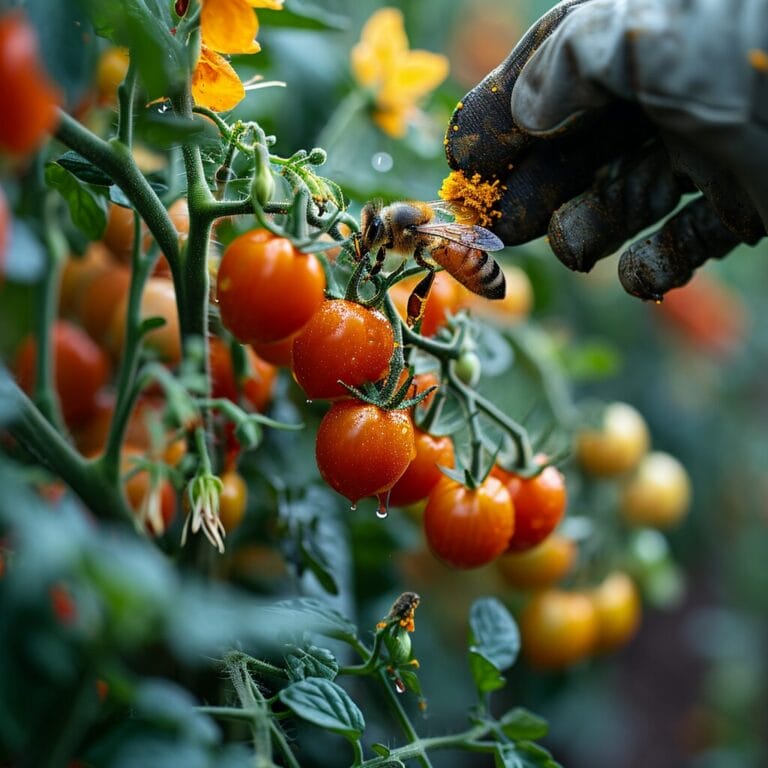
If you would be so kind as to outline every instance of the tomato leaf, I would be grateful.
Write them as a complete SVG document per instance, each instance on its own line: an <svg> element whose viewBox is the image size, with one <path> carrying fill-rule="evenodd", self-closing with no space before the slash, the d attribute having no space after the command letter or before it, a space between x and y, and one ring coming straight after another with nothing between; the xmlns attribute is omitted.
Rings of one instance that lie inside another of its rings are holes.
<svg viewBox="0 0 768 768"><path fill-rule="evenodd" d="M380 756L385 757L389 756L390 752L390 749L384 745L379 743L373 743L370 748Z"/></svg>
<svg viewBox="0 0 768 768"><path fill-rule="evenodd" d="M55 160L56 162L82 181L86 183L101 186L111 186L113 182L112 178L102 170L73 150L69 150Z"/></svg>
<svg viewBox="0 0 768 768"><path fill-rule="evenodd" d="M547 750L530 742L520 742L516 744L497 744L494 756L496 768L563 768L560 764L555 761Z"/></svg>
<svg viewBox="0 0 768 768"><path fill-rule="evenodd" d="M333 596L339 594L339 588L330 565L317 540L318 518L314 518L307 526L300 520L298 527L297 535L299 540L299 551L302 559L301 568L308 568L315 576L324 590Z"/></svg>
<svg viewBox="0 0 768 768"><path fill-rule="evenodd" d="M520 636L517 624L509 612L497 598L487 597L475 600L470 611L470 619L471 641L470 650L483 656L501 672L515 664L520 648Z"/></svg>
<svg viewBox="0 0 768 768"><path fill-rule="evenodd" d="M471 649L468 654L468 659L471 673L477 690L482 693L488 693L502 688L506 684L506 680L501 674L498 668L482 654Z"/></svg>
<svg viewBox="0 0 768 768"><path fill-rule="evenodd" d="M140 80L146 89L148 100L171 96L173 89L178 89L186 79L187 55L182 45L175 39L170 30L170 16L162 3L152 3L154 12L141 0L86 0L87 7L97 33L116 44L130 49L131 59L136 61Z"/></svg>
<svg viewBox="0 0 768 768"><path fill-rule="evenodd" d="M301 648L297 647L294 652L285 656L286 666L289 677L292 681L297 681L312 677L332 680L336 677L339 667L337 660L330 650L312 645Z"/></svg>
<svg viewBox="0 0 768 768"><path fill-rule="evenodd" d="M312 620L313 629L324 636L341 640L345 642L354 642L357 638L357 631L355 626L337 611L321 601L313 598L301 598L297 599L281 601L276 604L276 609L285 612L304 614Z"/></svg>
<svg viewBox="0 0 768 768"><path fill-rule="evenodd" d="M98 240L104 232L106 225L106 207L102 199L82 184L80 180L60 164L52 162L45 165L45 181L48 186L58 191L66 201L73 222L90 240Z"/></svg>
<svg viewBox="0 0 768 768"><path fill-rule="evenodd" d="M290 684L278 692L278 699L298 717L322 728L339 734L350 740L358 740L366 727L363 714L345 690L330 680L319 678L310 678Z"/></svg>
<svg viewBox="0 0 768 768"><path fill-rule="evenodd" d="M503 731L508 737L516 741L529 740L535 740L544 737L548 731L548 724L544 719L532 713L524 708L519 707L511 710L504 714L500 720L500 724Z"/></svg>

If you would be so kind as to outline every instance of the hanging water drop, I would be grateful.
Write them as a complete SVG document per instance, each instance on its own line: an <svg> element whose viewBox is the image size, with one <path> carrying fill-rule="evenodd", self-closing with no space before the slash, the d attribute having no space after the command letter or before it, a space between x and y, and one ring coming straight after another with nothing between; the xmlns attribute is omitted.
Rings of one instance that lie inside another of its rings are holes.
<svg viewBox="0 0 768 768"><path fill-rule="evenodd" d="M357 505L356 503L352 503L350 507L350 511L355 512L357 509Z"/></svg>
<svg viewBox="0 0 768 768"><path fill-rule="evenodd" d="M400 678L395 678L394 682L397 693L402 694L406 691L406 686Z"/></svg>
<svg viewBox="0 0 768 768"><path fill-rule="evenodd" d="M387 518L388 514L388 505L389 493L378 496L378 506L376 511L376 515L378 519L383 519Z"/></svg>

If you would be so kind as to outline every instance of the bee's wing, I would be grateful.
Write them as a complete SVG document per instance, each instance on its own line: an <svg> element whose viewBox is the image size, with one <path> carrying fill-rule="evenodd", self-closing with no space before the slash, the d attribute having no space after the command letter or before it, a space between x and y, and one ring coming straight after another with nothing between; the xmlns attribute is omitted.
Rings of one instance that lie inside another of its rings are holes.
<svg viewBox="0 0 768 768"><path fill-rule="evenodd" d="M494 234L488 230L477 225L470 225L453 222L430 222L416 226L416 231L436 237L440 237L476 249L486 251L496 251L504 248L503 242Z"/></svg>

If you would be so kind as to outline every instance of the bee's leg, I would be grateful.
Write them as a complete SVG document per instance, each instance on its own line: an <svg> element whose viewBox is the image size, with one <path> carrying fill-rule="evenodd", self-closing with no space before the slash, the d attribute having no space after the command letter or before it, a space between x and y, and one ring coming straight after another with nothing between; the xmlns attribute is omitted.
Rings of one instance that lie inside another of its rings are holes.
<svg viewBox="0 0 768 768"><path fill-rule="evenodd" d="M428 271L424 278L416 285L409 297L407 304L407 323L409 327L413 327L422 320L425 312L427 302L435 276L435 270L429 264L424 264Z"/></svg>
<svg viewBox="0 0 768 768"><path fill-rule="evenodd" d="M371 277L379 273L383 266L386 256L386 245L382 245L377 252L375 260L369 274Z"/></svg>

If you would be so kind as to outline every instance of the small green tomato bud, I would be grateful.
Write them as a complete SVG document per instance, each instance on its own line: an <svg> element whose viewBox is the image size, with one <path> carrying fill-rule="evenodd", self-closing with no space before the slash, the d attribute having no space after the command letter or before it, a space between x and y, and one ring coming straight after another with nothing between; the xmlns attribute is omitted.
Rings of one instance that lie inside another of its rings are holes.
<svg viewBox="0 0 768 768"><path fill-rule="evenodd" d="M457 377L465 384L471 387L475 387L481 377L481 362L479 356L473 351L464 351L454 363L454 371Z"/></svg>
<svg viewBox="0 0 768 768"><path fill-rule="evenodd" d="M327 154L325 150L321 148L317 147L311 150L309 154L307 159L309 163L316 166L321 165L325 163L327 158Z"/></svg>
<svg viewBox="0 0 768 768"><path fill-rule="evenodd" d="M393 633L386 635L385 642L393 667L397 667L401 665L407 664L410 660L412 648L412 643L410 633L404 628L397 626Z"/></svg>
<svg viewBox="0 0 768 768"><path fill-rule="evenodd" d="M254 174L251 185L251 199L256 203L263 205L272 199L275 193L275 180L270 166L268 153L266 148L262 145L257 145L254 152L255 166Z"/></svg>

